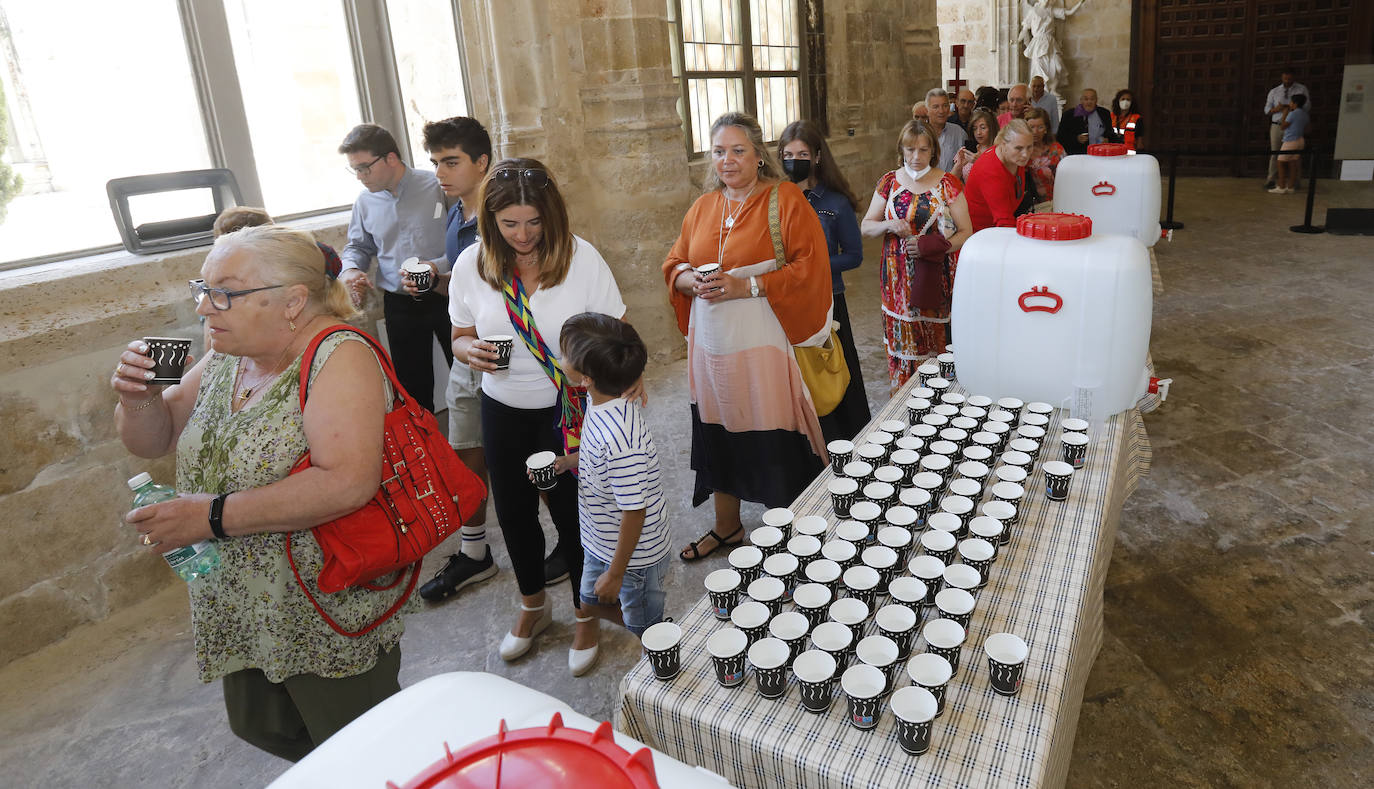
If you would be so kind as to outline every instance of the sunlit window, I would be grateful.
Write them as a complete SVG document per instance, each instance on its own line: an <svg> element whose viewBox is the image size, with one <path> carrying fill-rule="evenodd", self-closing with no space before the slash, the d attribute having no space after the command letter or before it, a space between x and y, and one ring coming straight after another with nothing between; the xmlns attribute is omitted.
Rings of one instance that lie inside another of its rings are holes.
<svg viewBox="0 0 1374 789"><path fill-rule="evenodd" d="M468 113L462 64L458 48L454 46L456 28L451 0L387 0L388 19L405 117L406 133L409 137L414 166L427 166L422 131L425 123Z"/></svg>
<svg viewBox="0 0 1374 789"><path fill-rule="evenodd" d="M709 148L709 127L716 117L728 111L744 111L757 118L768 141L775 140L787 124L801 117L801 34L795 0L669 0L669 28L675 77L682 83L682 113L689 148L695 155Z"/></svg>
<svg viewBox="0 0 1374 789"><path fill-rule="evenodd" d="M119 244L119 236L104 187L109 178L210 167L211 160L176 4L160 0L121 0L117 3L83 3L79 24L73 22L73 9L67 3L0 0L0 140L0 180L0 237L0 263Z"/></svg>

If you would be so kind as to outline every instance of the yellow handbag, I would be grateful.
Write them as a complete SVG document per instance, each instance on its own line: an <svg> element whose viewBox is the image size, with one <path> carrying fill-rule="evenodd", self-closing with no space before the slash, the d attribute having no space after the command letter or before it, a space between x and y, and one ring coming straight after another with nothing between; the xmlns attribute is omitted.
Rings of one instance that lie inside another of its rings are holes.
<svg viewBox="0 0 1374 789"><path fill-rule="evenodd" d="M832 319L829 329L829 335L820 346L793 346L795 357L803 379L809 391L818 417L828 415L839 405L850 382L850 375L836 329L836 324ZM770 191L768 214L770 232L778 268L787 265L781 233L777 186Z"/></svg>

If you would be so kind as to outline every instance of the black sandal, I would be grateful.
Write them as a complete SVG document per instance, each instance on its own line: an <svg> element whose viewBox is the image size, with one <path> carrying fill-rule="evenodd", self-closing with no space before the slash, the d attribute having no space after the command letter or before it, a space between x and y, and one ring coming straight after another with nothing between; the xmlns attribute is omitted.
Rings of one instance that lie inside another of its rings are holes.
<svg viewBox="0 0 1374 789"><path fill-rule="evenodd" d="M723 537L712 529L705 535L692 543L680 552L679 557L686 562L695 562L708 557L724 546L737 546L743 543L743 539L733 542L728 542L729 539L743 532L742 525L728 535ZM698 545L708 537L714 537L717 542L715 546L702 553Z"/></svg>

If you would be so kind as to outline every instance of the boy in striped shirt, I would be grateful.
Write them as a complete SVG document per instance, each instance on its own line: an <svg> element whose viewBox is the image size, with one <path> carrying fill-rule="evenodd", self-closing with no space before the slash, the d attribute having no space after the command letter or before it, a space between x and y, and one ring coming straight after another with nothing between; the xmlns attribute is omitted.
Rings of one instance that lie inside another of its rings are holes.
<svg viewBox="0 0 1374 789"><path fill-rule="evenodd" d="M560 335L561 366L572 382L586 385L589 397L577 452L559 459L558 470L577 469L580 531L585 557L580 598L586 611L625 627L637 635L663 619L666 576L671 565L668 520L656 450L637 399L626 395L640 382L647 360L647 350L634 328L618 319L600 313L583 313L565 321Z"/></svg>

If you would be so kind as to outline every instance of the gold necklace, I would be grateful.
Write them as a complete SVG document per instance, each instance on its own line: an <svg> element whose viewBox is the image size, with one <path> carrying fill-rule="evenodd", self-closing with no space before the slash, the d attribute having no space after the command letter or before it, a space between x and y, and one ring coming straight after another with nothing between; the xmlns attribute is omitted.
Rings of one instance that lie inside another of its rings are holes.
<svg viewBox="0 0 1374 789"><path fill-rule="evenodd" d="M246 387L241 391L239 390L240 380L242 376L244 365L244 358L240 358L236 368L233 386L233 398L240 408L248 401L261 385L275 377L277 373L271 372L278 368L292 345L288 344L266 376L262 378L252 386Z"/></svg>

